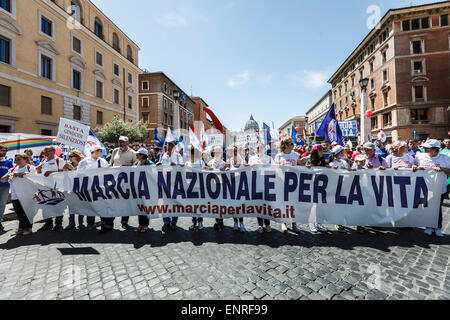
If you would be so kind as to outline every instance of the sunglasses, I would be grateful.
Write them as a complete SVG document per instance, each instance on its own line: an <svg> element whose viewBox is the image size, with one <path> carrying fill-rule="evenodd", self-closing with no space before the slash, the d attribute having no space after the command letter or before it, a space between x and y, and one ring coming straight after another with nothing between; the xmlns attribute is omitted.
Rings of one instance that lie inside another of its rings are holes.
<svg viewBox="0 0 450 320"><path fill-rule="evenodd" d="M286 145L290 146L294 146L294 144L293 143L289 143Z"/></svg>

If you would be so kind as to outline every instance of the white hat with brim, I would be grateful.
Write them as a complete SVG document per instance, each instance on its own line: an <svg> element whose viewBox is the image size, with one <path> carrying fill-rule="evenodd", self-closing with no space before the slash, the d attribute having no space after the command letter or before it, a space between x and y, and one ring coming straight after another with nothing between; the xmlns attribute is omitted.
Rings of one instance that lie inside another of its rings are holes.
<svg viewBox="0 0 450 320"><path fill-rule="evenodd" d="M95 145L90 148L90 152L92 153L96 151L101 150L103 151L104 149L99 145Z"/></svg>
<svg viewBox="0 0 450 320"><path fill-rule="evenodd" d="M148 155L148 150L143 148L142 148L138 150L137 153L138 154L144 155Z"/></svg>
<svg viewBox="0 0 450 320"><path fill-rule="evenodd" d="M441 148L441 144L438 140L430 139L432 140L428 140L423 146L423 148L438 148L440 149Z"/></svg>
<svg viewBox="0 0 450 320"><path fill-rule="evenodd" d="M368 158L364 155L359 155L355 157L355 161L366 161L367 159Z"/></svg>
<svg viewBox="0 0 450 320"><path fill-rule="evenodd" d="M332 153L336 155L337 154L338 154L344 150L344 148L342 146L338 145L336 146L332 149Z"/></svg>
<svg viewBox="0 0 450 320"><path fill-rule="evenodd" d="M128 137L122 136L119 138L119 141L129 142L129 141Z"/></svg>

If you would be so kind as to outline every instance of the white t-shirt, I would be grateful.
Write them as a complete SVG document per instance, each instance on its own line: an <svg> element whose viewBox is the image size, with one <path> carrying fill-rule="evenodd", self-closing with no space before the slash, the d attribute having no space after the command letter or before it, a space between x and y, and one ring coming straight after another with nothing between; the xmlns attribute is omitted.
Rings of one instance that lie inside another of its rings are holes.
<svg viewBox="0 0 450 320"><path fill-rule="evenodd" d="M262 158L256 155L252 157L251 157L249 161L249 165L251 166L257 164L271 164L272 162L272 158L267 155L263 155Z"/></svg>
<svg viewBox="0 0 450 320"><path fill-rule="evenodd" d="M286 166L296 166L298 162L298 160L300 156L299 154L295 152L291 152L290 154L286 154L284 152L277 154L274 161L277 165L278 164Z"/></svg>
<svg viewBox="0 0 450 320"><path fill-rule="evenodd" d="M431 169L438 166L445 169L450 169L450 157L443 154L439 154L435 157L430 157L428 154L424 153L419 153L419 151L416 155L415 160L415 164L418 166L423 167L426 169ZM446 178L444 179L443 180L443 189L442 194L445 194L447 191L447 178Z"/></svg>
<svg viewBox="0 0 450 320"><path fill-rule="evenodd" d="M399 157L394 155L390 155L386 158L386 162L389 164L390 168L412 168L412 165L413 167L415 161L413 157L405 153L402 157Z"/></svg>
<svg viewBox="0 0 450 320"><path fill-rule="evenodd" d="M112 166L116 167L125 166L133 166L134 164L137 160L136 153L133 149L129 148L126 152L121 152L119 147L113 151L114 157L111 161Z"/></svg>
<svg viewBox="0 0 450 320"><path fill-rule="evenodd" d="M204 161L200 159L197 159L193 162L190 161L190 160L185 163L185 167L192 168L196 168L200 169L204 168Z"/></svg>
<svg viewBox="0 0 450 320"><path fill-rule="evenodd" d="M184 161L182 157L179 153L175 152L174 151L170 157L168 152L165 152L160 161L162 165L166 165L169 166L173 163L177 165L183 165L184 163Z"/></svg>
<svg viewBox="0 0 450 320"><path fill-rule="evenodd" d="M348 163L344 160L337 160L337 159L330 163L333 168L344 169L344 170L349 168L350 167Z"/></svg>
<svg viewBox="0 0 450 320"><path fill-rule="evenodd" d="M61 170L62 171L64 167L65 163L65 162L63 159L56 157L54 159L50 160L45 160L42 167L42 174L44 174L47 172L57 172Z"/></svg>
<svg viewBox="0 0 450 320"><path fill-rule="evenodd" d="M77 170L94 169L109 167L109 164L105 159L101 158L94 160L91 158L86 158L80 162L77 168ZM99 160L100 162L100 167L99 164Z"/></svg>
<svg viewBox="0 0 450 320"><path fill-rule="evenodd" d="M235 170L242 166L244 161L242 158L238 157L238 161L236 163L232 157L229 161L230 165L230 170Z"/></svg>
<svg viewBox="0 0 450 320"><path fill-rule="evenodd" d="M17 166L13 168L12 168L7 172L12 173L25 173L36 174L37 172L35 167L27 164L27 165L22 168L20 168ZM10 184L11 195L11 199L14 200L18 200L17 194L16 193L12 184ZM9 181L13 180L10 177Z"/></svg>
<svg viewBox="0 0 450 320"><path fill-rule="evenodd" d="M212 158L212 160L208 162L208 166L214 169L215 170L220 170L224 168L226 164L226 162L222 160L221 161L217 163L214 158L213 160Z"/></svg>

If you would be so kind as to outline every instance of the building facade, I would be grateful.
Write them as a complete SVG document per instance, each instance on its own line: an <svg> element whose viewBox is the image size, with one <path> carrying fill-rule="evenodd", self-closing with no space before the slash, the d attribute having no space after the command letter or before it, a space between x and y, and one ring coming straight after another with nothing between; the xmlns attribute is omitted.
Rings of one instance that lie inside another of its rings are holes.
<svg viewBox="0 0 450 320"><path fill-rule="evenodd" d="M152 143L155 129L157 129L161 137L165 138L169 126L172 131L180 129L187 131L194 122L194 106L195 102L179 87L167 76L162 72L155 73L144 73L139 76L139 102L140 118L147 126L149 133L149 141L146 143Z"/></svg>
<svg viewBox="0 0 450 320"><path fill-rule="evenodd" d="M26 1L10 0L2 0L0 6L0 132L18 132L47 135L56 135L61 117L81 122L94 128L112 120L115 115L130 121L137 121L137 81L140 70L138 66L138 55L139 47L128 37L94 5L89 0L30 0Z"/></svg>
<svg viewBox="0 0 450 320"><path fill-rule="evenodd" d="M382 129L386 133L389 141L412 139L443 138L448 137L450 118L448 110L450 102L450 28L449 23L450 1L425 5L389 10L381 20L378 26L371 31L329 80L332 87L332 100L336 105L336 115L338 120L357 120L360 128L361 110L361 92L360 79L368 79L367 94L365 98L366 111L372 111L370 122L370 133L373 140Z"/></svg>
<svg viewBox="0 0 450 320"><path fill-rule="evenodd" d="M298 116L290 119L279 128L279 132L284 134L288 137L292 137L292 128L299 128L299 133L303 140L307 139L304 135L304 130L306 130L307 129L308 119L306 116Z"/></svg>
<svg viewBox="0 0 450 320"><path fill-rule="evenodd" d="M306 116L308 118L306 131L308 136L310 137L315 135L315 123L323 120L327 114L330 108L332 103L331 90L330 90L310 109L307 111Z"/></svg>
<svg viewBox="0 0 450 320"><path fill-rule="evenodd" d="M209 107L209 105L200 97L191 97L191 98L194 102L193 111L194 109L194 124L196 131L200 130L200 126L199 128L200 123L203 123L205 130L207 131L213 127L212 121L211 121L207 119L207 115L203 108L204 107L210 108Z"/></svg>

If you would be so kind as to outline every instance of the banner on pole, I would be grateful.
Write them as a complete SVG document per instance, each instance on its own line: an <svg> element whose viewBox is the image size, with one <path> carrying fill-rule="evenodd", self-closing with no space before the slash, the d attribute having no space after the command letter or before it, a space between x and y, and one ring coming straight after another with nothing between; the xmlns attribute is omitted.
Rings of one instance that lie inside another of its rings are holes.
<svg viewBox="0 0 450 320"><path fill-rule="evenodd" d="M152 219L164 217L234 218L239 217L254 218L259 217L279 222L317 223L356 226L413 227L437 227L442 185L445 179L444 174L432 170L413 173L409 170L401 170L352 172L322 168L318 169L309 169L302 167L286 167L270 165L260 165L229 172L215 172L175 167L134 167L112 168L56 173L46 177L39 175L29 175L24 178L15 178L12 182L22 205L30 220L50 218L70 212L88 216L111 217L145 215Z"/></svg>
<svg viewBox="0 0 450 320"><path fill-rule="evenodd" d="M76 149L84 151L89 136L90 128L87 126L77 122L63 118L60 118L60 123L58 133L55 141L70 147Z"/></svg>
<svg viewBox="0 0 450 320"><path fill-rule="evenodd" d="M222 147L223 145L224 138L222 134L217 134L219 135L207 135L207 139L206 146L210 148L213 147L217 146Z"/></svg>

